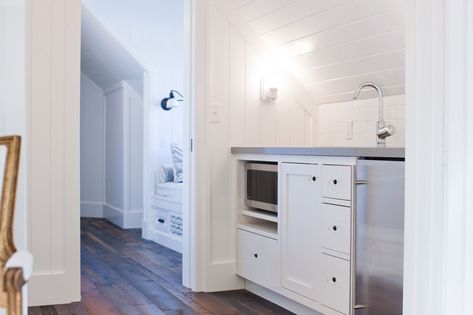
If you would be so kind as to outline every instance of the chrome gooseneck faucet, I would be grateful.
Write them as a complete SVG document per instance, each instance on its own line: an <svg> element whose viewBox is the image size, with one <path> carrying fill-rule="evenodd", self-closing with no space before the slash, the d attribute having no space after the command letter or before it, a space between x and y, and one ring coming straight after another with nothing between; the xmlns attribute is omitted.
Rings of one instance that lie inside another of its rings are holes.
<svg viewBox="0 0 473 315"><path fill-rule="evenodd" d="M366 87L370 87L376 90L378 94L378 98L379 100L378 104L379 116L376 129L377 141L377 147L386 147L386 138L393 135L395 132L394 126L390 125L386 125L386 122L384 120L384 113L383 94L382 90L380 86L373 82L365 82L360 85L355 92L353 98L355 101L359 96L361 90Z"/></svg>

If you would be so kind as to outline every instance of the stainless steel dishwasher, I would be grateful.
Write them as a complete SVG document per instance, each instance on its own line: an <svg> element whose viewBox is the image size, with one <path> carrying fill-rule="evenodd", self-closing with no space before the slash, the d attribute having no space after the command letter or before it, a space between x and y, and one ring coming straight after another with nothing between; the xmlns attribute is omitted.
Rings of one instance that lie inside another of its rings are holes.
<svg viewBox="0 0 473 315"><path fill-rule="evenodd" d="M356 169L356 201L354 231L355 240L354 244L355 256L353 287L353 306L355 315L402 315L403 287L404 210L404 161L376 160L359 160Z"/></svg>

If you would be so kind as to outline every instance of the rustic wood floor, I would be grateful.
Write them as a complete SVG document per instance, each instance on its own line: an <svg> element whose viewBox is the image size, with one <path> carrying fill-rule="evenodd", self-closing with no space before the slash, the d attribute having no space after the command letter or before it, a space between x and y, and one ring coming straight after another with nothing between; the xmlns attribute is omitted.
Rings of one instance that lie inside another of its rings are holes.
<svg viewBox="0 0 473 315"><path fill-rule="evenodd" d="M214 315L232 315L237 314L252 315L275 314L293 314L275 305L246 291L236 291L216 293L193 293L181 285L181 255L173 251L152 242L142 240L140 236L140 230L123 230L101 219L83 219L81 223L82 293L82 302L65 305L34 307L29 309L29 315L105 315L112 314L135 315L184 315L191 314Z"/></svg>

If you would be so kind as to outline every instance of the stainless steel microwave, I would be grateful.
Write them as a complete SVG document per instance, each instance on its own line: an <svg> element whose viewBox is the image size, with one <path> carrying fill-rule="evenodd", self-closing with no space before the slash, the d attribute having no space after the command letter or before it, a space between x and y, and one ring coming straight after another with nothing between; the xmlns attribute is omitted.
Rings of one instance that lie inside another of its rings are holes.
<svg viewBox="0 0 473 315"><path fill-rule="evenodd" d="M278 211L278 206L277 202L278 198L278 168L277 164L251 162L246 163L246 205L253 208L269 211L276 212Z"/></svg>

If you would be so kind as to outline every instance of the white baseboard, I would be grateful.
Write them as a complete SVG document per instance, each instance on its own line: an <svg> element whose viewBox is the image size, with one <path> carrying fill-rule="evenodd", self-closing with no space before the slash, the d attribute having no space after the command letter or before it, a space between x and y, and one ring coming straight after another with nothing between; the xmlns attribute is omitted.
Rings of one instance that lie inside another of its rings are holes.
<svg viewBox="0 0 473 315"><path fill-rule="evenodd" d="M143 220L142 223L142 238L146 240L151 240L150 235L148 224L146 220Z"/></svg>
<svg viewBox="0 0 473 315"><path fill-rule="evenodd" d="M103 203L92 202L88 202L84 201L85 202L81 202L80 215L85 218L103 218L104 211L104 207Z"/></svg>
<svg viewBox="0 0 473 315"><path fill-rule="evenodd" d="M122 210L109 205L105 204L103 208L103 217L111 222L116 225L124 229L129 229L142 228L143 212L141 211L125 212Z"/></svg>

